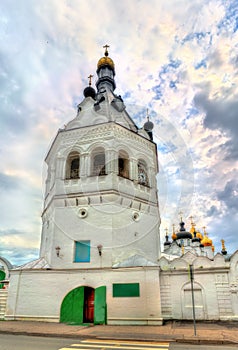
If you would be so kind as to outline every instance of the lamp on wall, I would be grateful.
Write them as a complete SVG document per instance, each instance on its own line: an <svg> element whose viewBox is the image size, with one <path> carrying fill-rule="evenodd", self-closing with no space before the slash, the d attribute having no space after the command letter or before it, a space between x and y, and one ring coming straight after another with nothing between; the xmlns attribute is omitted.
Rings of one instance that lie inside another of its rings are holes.
<svg viewBox="0 0 238 350"><path fill-rule="evenodd" d="M100 257L102 254L102 249L103 247L100 243L97 247L99 255Z"/></svg>
<svg viewBox="0 0 238 350"><path fill-rule="evenodd" d="M55 248L57 257L59 257L61 248L58 246L56 247Z"/></svg>

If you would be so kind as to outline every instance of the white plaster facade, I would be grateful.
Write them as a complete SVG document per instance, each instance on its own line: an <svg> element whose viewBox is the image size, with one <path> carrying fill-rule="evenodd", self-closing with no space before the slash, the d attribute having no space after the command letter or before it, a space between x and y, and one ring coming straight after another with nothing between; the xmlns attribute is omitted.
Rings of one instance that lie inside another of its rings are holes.
<svg viewBox="0 0 238 350"><path fill-rule="evenodd" d="M156 263L160 252L159 229L160 221L155 176L157 172L157 162L155 150L155 145L143 137L115 123L107 123L81 129L65 130L60 130L46 159L49 166L49 171L46 192L45 206L42 218L43 222L40 257L45 257L52 267L63 268L79 268L79 265L73 262L74 246L74 241L87 239L91 239L92 255L89 263L80 264L80 268L91 267L109 267L136 254ZM106 176L91 176L91 160L93 151L99 146L105 150ZM80 170L82 174L78 179L66 179L67 156L72 152L78 152L83 160L83 164ZM144 158L148 166L148 176L150 183L150 187L141 185L138 181L137 161ZM118 176L118 157L121 150L127 152L129 159L129 178ZM103 252L102 256L98 256L97 245L102 245ZM55 249L58 245L60 249L60 257L56 256ZM52 175L52 164L54 164L54 171ZM129 145L133 144L133 148Z"/></svg>
<svg viewBox="0 0 238 350"><path fill-rule="evenodd" d="M160 256L160 238L159 233L160 219L157 190L156 176L158 169L156 146L147 131L143 129L139 130L126 111L121 97L114 94L114 67L104 54L103 62L108 60L109 64L103 64L98 69L97 94L90 86L84 90L84 99L79 105L76 117L63 128L59 130L46 157L48 169L46 183L44 207L42 217L42 232L40 254L38 261L32 262L12 271L10 281L6 319L32 319L54 321L60 321L63 299L68 297L69 293L80 286L96 289L101 286L106 288L107 317L106 322L110 324L162 324L160 300L159 275L157 261ZM138 285L138 294L120 297L113 296L112 287L119 284L130 290L131 285ZM87 243L88 251L85 260L78 258L77 245Z"/></svg>

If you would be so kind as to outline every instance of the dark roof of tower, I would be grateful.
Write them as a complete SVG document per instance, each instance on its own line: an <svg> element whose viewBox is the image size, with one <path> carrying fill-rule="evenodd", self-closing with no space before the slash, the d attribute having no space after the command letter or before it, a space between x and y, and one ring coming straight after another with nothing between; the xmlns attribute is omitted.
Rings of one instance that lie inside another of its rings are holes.
<svg viewBox="0 0 238 350"><path fill-rule="evenodd" d="M192 235L191 233L186 231L184 225L185 227L185 224L182 220L180 223L180 229L178 233L177 234L177 239L192 239Z"/></svg>
<svg viewBox="0 0 238 350"><path fill-rule="evenodd" d="M91 98L95 99L96 93L95 89L90 86L89 86L85 88L83 93L85 98L88 97L93 97Z"/></svg>

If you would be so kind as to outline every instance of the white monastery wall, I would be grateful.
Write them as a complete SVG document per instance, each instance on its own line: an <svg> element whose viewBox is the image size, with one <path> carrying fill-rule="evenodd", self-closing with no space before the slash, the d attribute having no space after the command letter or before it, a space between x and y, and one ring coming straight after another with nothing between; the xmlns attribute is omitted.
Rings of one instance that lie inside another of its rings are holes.
<svg viewBox="0 0 238 350"><path fill-rule="evenodd" d="M106 286L107 290L107 300L108 310L107 314L108 324L148 324L162 324L160 305L159 272L157 268L138 268L116 269L85 269L80 271L72 270L50 270L46 271L36 270L12 271L6 315L6 320L40 320L58 322L60 315L60 309L62 301L69 291L80 286L88 286L95 288L102 286ZM140 297L112 297L112 283L140 283ZM37 301L35 297L37 294Z"/></svg>
<svg viewBox="0 0 238 350"><path fill-rule="evenodd" d="M192 319L192 299L191 284L188 271L188 266L191 262L194 267L194 285L195 309L196 319L201 320L238 320L238 309L237 305L238 297L238 272L237 268L238 254L236 252L231 259L231 263L225 260L221 254L217 254L213 261L204 257L193 257L189 252L182 257L166 263L166 259L162 257L159 261L161 268L160 279L162 314L164 319Z"/></svg>

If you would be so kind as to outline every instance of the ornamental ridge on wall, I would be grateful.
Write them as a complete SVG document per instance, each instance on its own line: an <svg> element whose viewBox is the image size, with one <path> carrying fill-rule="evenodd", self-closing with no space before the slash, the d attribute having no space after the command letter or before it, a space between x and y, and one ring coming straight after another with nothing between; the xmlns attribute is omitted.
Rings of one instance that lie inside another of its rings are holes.
<svg viewBox="0 0 238 350"><path fill-rule="evenodd" d="M117 136L115 137L123 139L129 136L130 139L134 141L138 144L143 145L143 149L145 147L150 150L154 150L154 144L147 141L148 140L139 135L135 133L132 134L130 130L124 129L122 125L108 124L104 126L98 126L98 125L90 127L90 133L88 130L82 133L82 129L73 130L69 130L64 133L60 133L60 137L65 140L62 140L62 144L66 145L67 144L72 144L72 141L77 141L80 134L80 142L84 143L89 142L95 139L95 138L102 139L106 137ZM74 136L76 140L72 140L72 136ZM71 139L70 143L65 139Z"/></svg>

